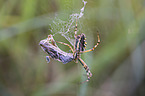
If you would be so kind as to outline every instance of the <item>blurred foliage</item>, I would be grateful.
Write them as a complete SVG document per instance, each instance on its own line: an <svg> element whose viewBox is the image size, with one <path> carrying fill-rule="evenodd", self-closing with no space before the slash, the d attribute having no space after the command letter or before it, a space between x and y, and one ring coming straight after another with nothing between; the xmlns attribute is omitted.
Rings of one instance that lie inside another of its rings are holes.
<svg viewBox="0 0 145 96"><path fill-rule="evenodd" d="M93 75L90 81L81 85L77 84L82 80L80 79L85 80L87 78L82 74L86 74L82 66L73 62L64 65L60 62L51 59L51 61L48 65L45 59L46 53L42 51L39 45L39 41L47 37L48 34L51 34L49 24L52 24L55 17L59 18L63 20L67 20L72 13L79 12L83 5L82 0L0 0L0 96L145 96L145 51L145 6L145 0L88 0L85 8L84 15L79 21L78 28L78 33L85 33L87 37L87 49L93 47L97 42L97 31L99 31L101 40L101 44L92 52L83 54L82 57L84 61L88 64ZM67 43L69 42L60 36L53 37ZM63 50L68 51L66 46L59 45Z"/></svg>

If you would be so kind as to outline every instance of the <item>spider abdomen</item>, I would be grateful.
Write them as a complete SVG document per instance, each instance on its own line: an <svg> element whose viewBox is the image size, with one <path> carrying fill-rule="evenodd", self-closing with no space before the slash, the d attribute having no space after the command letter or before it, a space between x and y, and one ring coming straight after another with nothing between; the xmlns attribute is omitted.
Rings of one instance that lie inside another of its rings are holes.
<svg viewBox="0 0 145 96"><path fill-rule="evenodd" d="M86 44L86 38L85 34L82 33L80 39L80 51L85 51L86 46L87 42Z"/></svg>
<svg viewBox="0 0 145 96"><path fill-rule="evenodd" d="M75 49L74 58L79 58L80 56L80 52L85 51L86 46L87 42L86 44L86 38L85 34L81 33L83 34L77 35L77 38L74 40L76 40L75 44L75 48L73 49Z"/></svg>

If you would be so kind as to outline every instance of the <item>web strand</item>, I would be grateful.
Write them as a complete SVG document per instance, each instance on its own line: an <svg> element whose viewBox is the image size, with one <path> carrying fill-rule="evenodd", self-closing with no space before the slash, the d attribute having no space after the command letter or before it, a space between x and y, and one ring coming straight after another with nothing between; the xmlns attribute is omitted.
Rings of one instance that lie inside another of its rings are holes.
<svg viewBox="0 0 145 96"><path fill-rule="evenodd" d="M87 1L82 0L83 4L83 6L80 10L80 13L74 13L70 15L68 21L64 21L60 19L56 18L55 19L52 24L50 24L51 29L50 30L52 33L54 37L56 34L60 34L62 36L66 38L64 39L67 39L71 44L72 45L73 45L74 39L74 34L75 22L78 17L78 19L82 18L83 14L84 16L84 11Z"/></svg>

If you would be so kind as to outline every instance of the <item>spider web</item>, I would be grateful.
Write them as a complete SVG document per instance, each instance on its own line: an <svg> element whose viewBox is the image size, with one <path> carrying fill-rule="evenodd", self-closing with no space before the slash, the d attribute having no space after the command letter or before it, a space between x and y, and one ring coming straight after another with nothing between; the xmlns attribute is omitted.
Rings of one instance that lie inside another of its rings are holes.
<svg viewBox="0 0 145 96"><path fill-rule="evenodd" d="M64 21L56 17L55 18L55 19L52 24L50 24L51 29L50 30L54 37L56 34L59 34L64 37L66 38L64 39L67 39L73 46L74 38L74 32L77 16L79 20L80 19L80 17L81 19L84 14L85 4L86 6L87 1L82 0L83 4L83 6L80 10L80 13L74 13L70 15L69 14L69 19L66 21Z"/></svg>

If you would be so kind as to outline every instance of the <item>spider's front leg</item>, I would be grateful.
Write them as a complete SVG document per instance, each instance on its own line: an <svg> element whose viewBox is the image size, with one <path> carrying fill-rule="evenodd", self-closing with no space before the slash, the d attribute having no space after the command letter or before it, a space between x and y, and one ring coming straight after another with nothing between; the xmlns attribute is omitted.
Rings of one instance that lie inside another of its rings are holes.
<svg viewBox="0 0 145 96"><path fill-rule="evenodd" d="M75 30L75 34L74 37L77 38L77 21L78 17L76 20Z"/></svg>
<svg viewBox="0 0 145 96"><path fill-rule="evenodd" d="M75 40L74 44L73 48L74 46L73 51L74 49L73 56L75 54L76 50L75 46L76 46L77 34L77 19L79 18L76 18L76 22L75 29L75 36L74 34Z"/></svg>
<svg viewBox="0 0 145 96"><path fill-rule="evenodd" d="M52 42L50 43L56 47L58 47L56 44L56 43L52 35L50 35L52 34L48 35L47 41L50 42Z"/></svg>
<svg viewBox="0 0 145 96"><path fill-rule="evenodd" d="M55 42L65 45L69 47L74 54L74 51L70 45L69 44L57 41Z"/></svg>
<svg viewBox="0 0 145 96"><path fill-rule="evenodd" d="M87 80L83 81L85 82L80 82L83 83L87 82L91 79L89 78L92 77L92 73L91 73L89 68L85 62L80 58L78 58L79 61L82 65L86 71L87 75Z"/></svg>

